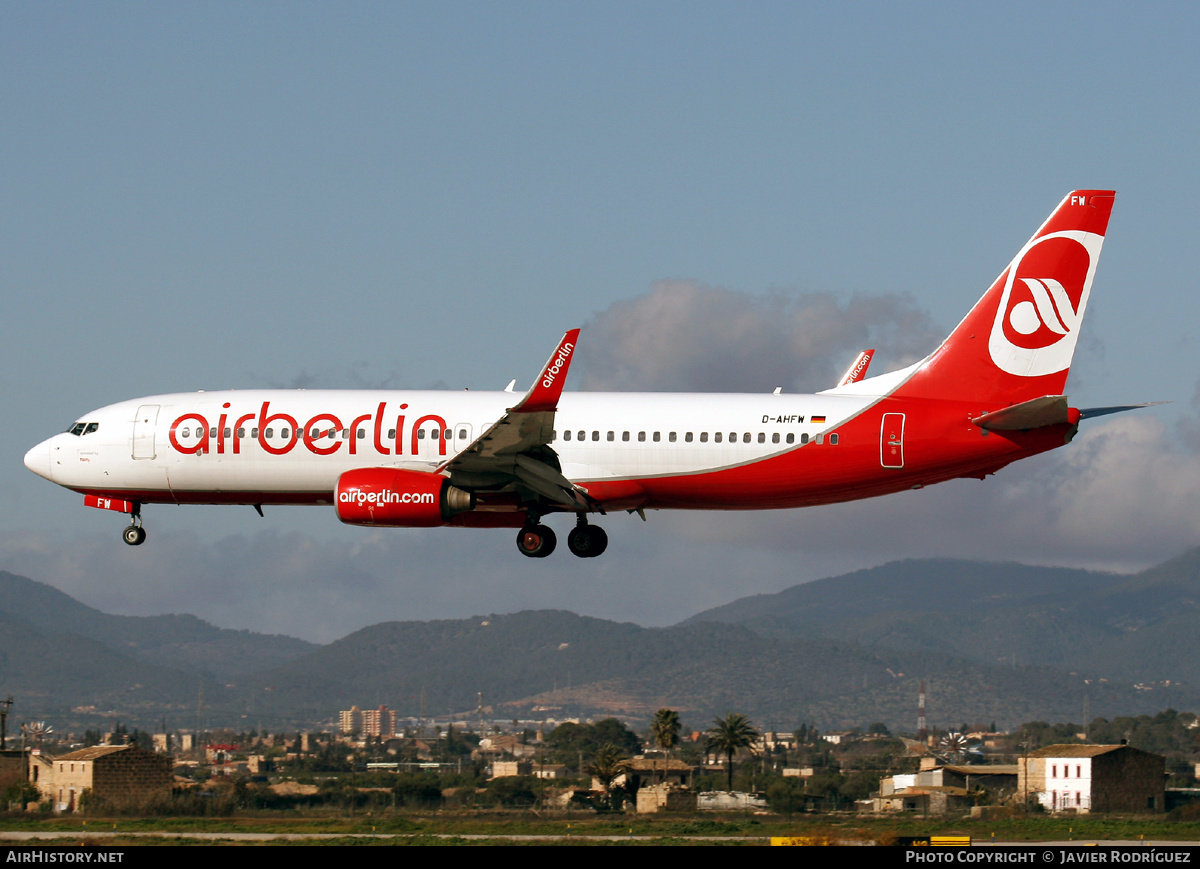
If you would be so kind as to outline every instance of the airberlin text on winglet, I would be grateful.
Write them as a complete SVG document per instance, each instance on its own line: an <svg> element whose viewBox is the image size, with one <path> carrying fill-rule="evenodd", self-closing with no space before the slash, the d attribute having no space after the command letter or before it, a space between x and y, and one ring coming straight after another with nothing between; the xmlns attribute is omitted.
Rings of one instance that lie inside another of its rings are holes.
<svg viewBox="0 0 1200 869"><path fill-rule="evenodd" d="M558 374L566 364L574 348L574 344L570 342L564 342L559 349L556 357L550 367L546 370L545 375L542 380L542 386L547 389L551 388Z"/></svg>

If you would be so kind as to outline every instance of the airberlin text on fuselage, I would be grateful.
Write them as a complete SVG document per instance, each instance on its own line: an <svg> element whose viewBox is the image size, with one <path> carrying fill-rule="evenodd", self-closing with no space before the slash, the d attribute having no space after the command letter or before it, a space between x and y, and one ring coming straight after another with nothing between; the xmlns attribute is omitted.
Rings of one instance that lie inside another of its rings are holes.
<svg viewBox="0 0 1200 869"><path fill-rule="evenodd" d="M285 413L271 413L271 401L264 401L257 412L238 414L222 413L214 423L201 413L185 413L171 423L168 437L173 448L184 454L240 454L244 428L249 423L257 433L252 437L267 454L285 455L301 443L315 455L329 455L344 449L351 455L370 449L381 455L405 455L405 429L407 404L400 404L393 429L386 402L380 402L374 412L358 415L347 426L339 416L327 412L317 413L301 424L295 416ZM438 455L447 455L447 424L441 416L428 414L416 419L409 430L410 454L417 454L423 438L417 437L427 423L434 423L437 427ZM195 443L180 443L179 427L195 425L200 436ZM372 424L373 436L369 447L358 438L359 425ZM278 425L282 435L273 443L268 435ZM387 442L393 439L384 435L394 432L394 449ZM348 429L349 438L341 438L342 429ZM232 405L227 401L222 407L228 411Z"/></svg>

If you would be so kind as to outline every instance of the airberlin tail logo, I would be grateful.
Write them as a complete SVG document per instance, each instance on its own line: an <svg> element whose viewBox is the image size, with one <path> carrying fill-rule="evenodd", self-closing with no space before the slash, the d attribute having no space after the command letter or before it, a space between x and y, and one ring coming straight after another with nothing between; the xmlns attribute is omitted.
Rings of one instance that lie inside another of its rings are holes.
<svg viewBox="0 0 1200 869"><path fill-rule="evenodd" d="M1053 233L1034 239L1019 252L1004 274L1004 285L989 339L989 351L994 364L1008 373L1020 376L1041 376L1065 370L1070 365L1104 237L1077 229Z"/></svg>

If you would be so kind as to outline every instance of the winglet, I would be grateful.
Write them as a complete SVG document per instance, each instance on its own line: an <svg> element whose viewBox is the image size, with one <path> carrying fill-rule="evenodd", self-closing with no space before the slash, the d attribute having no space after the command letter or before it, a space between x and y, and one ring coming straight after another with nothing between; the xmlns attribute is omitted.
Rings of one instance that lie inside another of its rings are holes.
<svg viewBox="0 0 1200 869"><path fill-rule="evenodd" d="M570 364L578 339L580 329L576 328L568 331L553 352L530 390L511 411L529 413L555 411L564 386Z"/></svg>
<svg viewBox="0 0 1200 869"><path fill-rule="evenodd" d="M865 378L867 370L873 357L875 349L868 349L861 352L842 377L836 386L841 387L860 381Z"/></svg>

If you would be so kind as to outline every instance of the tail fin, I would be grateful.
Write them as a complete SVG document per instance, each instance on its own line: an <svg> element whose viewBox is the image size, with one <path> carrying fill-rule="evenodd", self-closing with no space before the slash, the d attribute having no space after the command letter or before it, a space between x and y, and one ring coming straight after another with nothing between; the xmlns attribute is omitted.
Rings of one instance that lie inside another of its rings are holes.
<svg viewBox="0 0 1200 869"><path fill-rule="evenodd" d="M1115 197L1114 191L1081 190L1067 196L940 347L893 394L899 397L956 398L1011 404L1063 392Z"/></svg>

